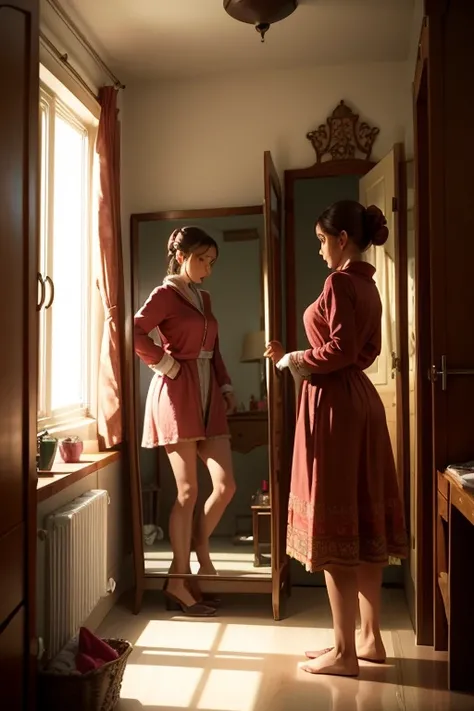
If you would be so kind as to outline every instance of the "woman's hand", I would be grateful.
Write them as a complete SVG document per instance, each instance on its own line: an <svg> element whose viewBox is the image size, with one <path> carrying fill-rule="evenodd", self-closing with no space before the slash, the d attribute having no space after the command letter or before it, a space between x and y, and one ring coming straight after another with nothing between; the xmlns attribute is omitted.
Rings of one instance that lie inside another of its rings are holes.
<svg viewBox="0 0 474 711"><path fill-rule="evenodd" d="M281 343L277 341L270 341L267 345L264 354L264 358L270 358L273 362L276 365L281 359L285 355L285 351Z"/></svg>
<svg viewBox="0 0 474 711"><path fill-rule="evenodd" d="M227 392L223 395L226 406L226 414L234 414L237 410L237 402L235 396L233 392Z"/></svg>

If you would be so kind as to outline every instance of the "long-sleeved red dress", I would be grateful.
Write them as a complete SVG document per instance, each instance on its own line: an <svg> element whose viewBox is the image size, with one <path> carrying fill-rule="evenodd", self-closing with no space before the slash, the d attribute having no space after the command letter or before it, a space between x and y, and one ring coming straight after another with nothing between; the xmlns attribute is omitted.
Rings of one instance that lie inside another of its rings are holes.
<svg viewBox="0 0 474 711"><path fill-rule="evenodd" d="M290 354L290 364L305 378L301 389L293 459L287 540L287 552L313 573L331 564L356 565L362 562L387 563L390 556L402 558L407 555L407 539L402 502L383 404L374 386L364 372L375 360L381 349L381 301L373 276L376 270L367 262L352 262L343 270L330 275L318 300L308 307L304 315L304 325L311 349Z"/></svg>

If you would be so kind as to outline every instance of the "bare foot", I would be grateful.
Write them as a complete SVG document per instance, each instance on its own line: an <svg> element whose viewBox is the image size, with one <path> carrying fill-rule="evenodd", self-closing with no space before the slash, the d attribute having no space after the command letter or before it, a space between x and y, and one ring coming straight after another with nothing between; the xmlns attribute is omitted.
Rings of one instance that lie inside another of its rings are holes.
<svg viewBox="0 0 474 711"><path fill-rule="evenodd" d="M385 663L386 659L386 653L381 637L378 642L374 641L361 643L360 639L357 644L357 657L361 660L379 664ZM314 660L331 651L334 648L326 648L326 649L315 651L306 651L305 656L309 659Z"/></svg>
<svg viewBox="0 0 474 711"><path fill-rule="evenodd" d="M333 647L329 648L325 648L320 650L315 650L305 651L305 657L311 660L316 659L325 654L326 654L334 649Z"/></svg>
<svg viewBox="0 0 474 711"><path fill-rule="evenodd" d="M358 661L356 656L344 656L337 654L334 648L326 651L315 658L308 664L301 664L300 669L311 674L323 674L353 677L359 675L359 668Z"/></svg>
<svg viewBox="0 0 474 711"><path fill-rule="evenodd" d="M357 655L359 659L375 663L382 664L386 662L386 651L381 637L377 639L362 640L360 637L357 643Z"/></svg>

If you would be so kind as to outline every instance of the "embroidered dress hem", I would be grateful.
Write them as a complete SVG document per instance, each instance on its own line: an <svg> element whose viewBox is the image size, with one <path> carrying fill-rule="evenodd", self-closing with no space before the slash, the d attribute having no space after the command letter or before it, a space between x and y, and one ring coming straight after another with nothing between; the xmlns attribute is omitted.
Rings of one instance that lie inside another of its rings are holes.
<svg viewBox="0 0 474 711"><path fill-rule="evenodd" d="M321 518L318 525L318 517L310 503L290 494L289 507L289 521L287 531L287 554L304 565L306 570L311 573L319 571L331 564L351 567L366 563L385 565L393 564L395 558L399 560L407 557L407 540L399 500L395 498L384 503L384 516L376 515L381 506L371 506L370 510L356 512L350 508L342 507L336 514L338 521L332 520L328 527ZM359 533L360 529L367 531L366 536Z"/></svg>
<svg viewBox="0 0 474 711"><path fill-rule="evenodd" d="M395 560L399 561L407 557L405 546L388 548L389 554L382 557L368 557L370 556L349 558L343 556L337 557L337 551L333 554L321 555L316 560L308 559L306 553L293 546L291 542L293 539L299 540L299 534L294 535L289 529L287 543L287 555L296 560L304 566L307 572L312 573L318 572L325 569L330 565L337 565L347 567L357 567L362 563L377 564L386 566L395 564ZM356 548L359 544L358 540L346 543L346 547L351 547ZM333 540L331 542L329 547L333 547ZM321 548L328 547L324 544Z"/></svg>

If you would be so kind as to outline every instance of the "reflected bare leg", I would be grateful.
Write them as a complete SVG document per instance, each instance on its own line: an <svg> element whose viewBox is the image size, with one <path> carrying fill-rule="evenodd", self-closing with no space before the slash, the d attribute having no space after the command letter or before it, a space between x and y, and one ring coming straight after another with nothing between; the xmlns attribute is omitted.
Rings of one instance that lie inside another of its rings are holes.
<svg viewBox="0 0 474 711"><path fill-rule="evenodd" d="M199 575L216 575L217 573L211 559L209 540L212 533L215 529L229 503L234 495L236 487L233 472L230 440L226 438L212 438L198 443L198 454L201 459L208 469L212 480L213 489L202 510L196 515L193 537L193 546L200 564Z"/></svg>
<svg viewBox="0 0 474 711"><path fill-rule="evenodd" d="M177 498L170 515L169 524L169 532L173 556L170 572L178 574L185 574L190 572L190 558L193 516L194 509L197 497L197 442L182 442L174 445L168 445L166 449L176 482L177 488ZM170 578L167 582L167 590L187 606L193 605L196 601L185 582L184 578Z"/></svg>

